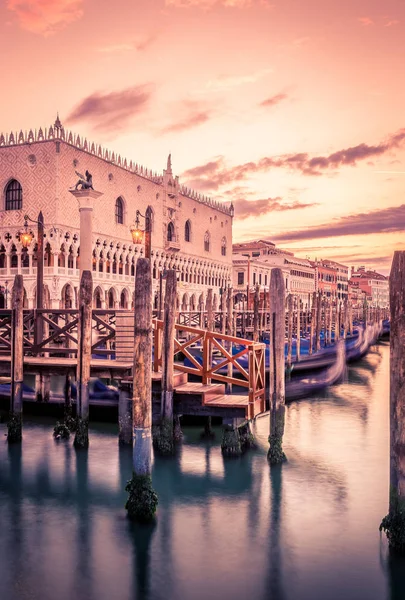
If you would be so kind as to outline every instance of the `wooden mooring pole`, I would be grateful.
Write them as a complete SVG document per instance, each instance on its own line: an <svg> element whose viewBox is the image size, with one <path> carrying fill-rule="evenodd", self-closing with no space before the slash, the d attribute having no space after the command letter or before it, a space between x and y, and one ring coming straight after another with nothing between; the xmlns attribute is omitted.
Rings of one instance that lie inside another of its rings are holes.
<svg viewBox="0 0 405 600"><path fill-rule="evenodd" d="M260 289L258 284L256 284L253 302L253 307L254 311L253 316L253 341L258 342L259 340L259 311Z"/></svg>
<svg viewBox="0 0 405 600"><path fill-rule="evenodd" d="M162 347L162 368L161 391L161 419L158 433L154 438L154 446L159 453L165 455L172 455L174 451L173 410L173 390L174 368L174 346L176 305L177 293L177 274L175 270L168 270L166 277L166 283L164 303Z"/></svg>
<svg viewBox="0 0 405 600"><path fill-rule="evenodd" d="M229 287L227 290L227 309L226 330L226 334L230 336L235 336L235 331L233 325L233 288ZM229 378L233 378L233 365L229 361L227 369L227 375ZM226 394L232 394L232 384L227 382L226 387ZM229 344L229 351L232 352L232 341Z"/></svg>
<svg viewBox="0 0 405 600"><path fill-rule="evenodd" d="M291 378L292 362L292 350L293 328L293 314L294 298L292 294L290 293L287 300L288 315L287 338L287 362L286 375L289 380Z"/></svg>
<svg viewBox="0 0 405 600"><path fill-rule="evenodd" d="M133 477L127 484L126 489L129 493L126 508L130 519L146 522L153 520L158 502L158 498L152 487L151 470L152 448L152 436L151 431L152 417L152 284L150 258L138 258L136 266L135 285L134 336L133 400Z"/></svg>
<svg viewBox="0 0 405 600"><path fill-rule="evenodd" d="M283 274L281 269L277 268L271 270L270 287L270 354L269 377L269 385L270 427L268 459L271 464L275 464L283 462L286 458L282 447L284 430L285 412L285 362L284 347L285 325L285 287Z"/></svg>
<svg viewBox="0 0 405 600"><path fill-rule="evenodd" d="M23 279L22 275L16 275L12 292L11 344L11 382L10 413L8 427L7 439L9 443L17 443L22 441L22 416L23 400L22 396L23 390L23 300L24 294Z"/></svg>
<svg viewBox="0 0 405 600"><path fill-rule="evenodd" d="M82 274L80 285L79 300L78 346L77 365L77 425L74 446L77 448L87 448L89 444L88 432L89 418L89 387L90 373L91 351L92 315L92 273L86 269Z"/></svg>
<svg viewBox="0 0 405 600"><path fill-rule="evenodd" d="M300 296L297 296L296 301L297 299L297 319L296 323L297 323L296 327L297 331L296 344L296 359L298 363L300 361L301 339L301 301Z"/></svg>
<svg viewBox="0 0 405 600"><path fill-rule="evenodd" d="M390 342L390 489L389 512L380 525L380 529L385 531L391 548L396 551L405 554L405 252L396 251L394 255L390 277L390 297L391 319Z"/></svg>

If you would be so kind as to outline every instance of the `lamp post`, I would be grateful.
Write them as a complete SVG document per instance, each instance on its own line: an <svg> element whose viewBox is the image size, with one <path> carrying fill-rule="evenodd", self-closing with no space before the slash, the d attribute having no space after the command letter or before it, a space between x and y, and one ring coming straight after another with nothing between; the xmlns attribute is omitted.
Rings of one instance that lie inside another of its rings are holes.
<svg viewBox="0 0 405 600"><path fill-rule="evenodd" d="M28 248L32 242L33 238L33 234L29 230L28 220L29 221L37 224L37 274L36 297L36 306L37 310L43 309L43 291L44 269L44 220L42 211L39 211L38 220L31 219L28 215L24 215L24 231L20 235L20 242L24 248ZM35 341L36 345L42 341L43 333L43 328L42 319L39 314L37 317L36 337Z"/></svg>
<svg viewBox="0 0 405 600"><path fill-rule="evenodd" d="M151 228L150 217L141 214L137 208L136 214L136 218L135 223L130 227L130 231L132 236L133 243L138 245L142 243L145 236L145 257L150 259L151 255ZM145 218L145 228L144 230L140 228L140 224L139 217Z"/></svg>

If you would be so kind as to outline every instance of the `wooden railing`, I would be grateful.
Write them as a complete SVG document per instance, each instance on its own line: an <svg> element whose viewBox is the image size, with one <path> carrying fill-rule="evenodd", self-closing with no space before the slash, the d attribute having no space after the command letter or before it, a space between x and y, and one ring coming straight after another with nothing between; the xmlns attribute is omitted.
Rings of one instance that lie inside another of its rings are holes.
<svg viewBox="0 0 405 600"><path fill-rule="evenodd" d="M66 357L76 357L78 352L78 333L79 311L75 309L24 309L24 335L23 342L25 355L35 356L40 355ZM92 314L92 337L93 341L91 351L99 357L112 357L115 353L115 323L117 311L112 309L93 309ZM11 318L12 310L0 310L0 355L11 355ZM38 322L42 320L42 339L38 340Z"/></svg>
<svg viewBox="0 0 405 600"><path fill-rule="evenodd" d="M175 327L174 354L182 353L188 359L192 366L186 366L180 363L176 363L176 370L195 375L201 378L203 384L209 384L212 380L248 388L249 418L253 418L265 409L265 345L240 338L183 325L177 323ZM163 321L154 318L154 355L153 368L156 373L162 368L162 343ZM190 347L197 342L201 344L201 363L190 351ZM246 355L249 365L245 369L238 360ZM179 333L187 335L187 339L180 338ZM229 374L218 373L226 368ZM234 345L238 346L234 354ZM217 351L214 358L213 349Z"/></svg>

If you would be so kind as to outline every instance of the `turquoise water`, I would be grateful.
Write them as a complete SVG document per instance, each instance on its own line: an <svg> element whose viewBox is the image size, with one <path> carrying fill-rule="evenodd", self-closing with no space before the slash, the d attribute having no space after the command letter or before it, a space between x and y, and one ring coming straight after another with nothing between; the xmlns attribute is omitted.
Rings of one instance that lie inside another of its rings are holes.
<svg viewBox="0 0 405 600"><path fill-rule="evenodd" d="M185 444L176 459L154 460L153 481L159 496L159 516L155 528L133 527L125 517L125 483L131 473L131 451L119 449L115 425L96 425L91 428L91 445L88 452L75 452L71 442L55 442L51 435L53 420L25 420L23 447L9 447L5 441L0 442L0 598L5 600L146 599L155 600L222 599L293 600L336 599L357 600L405 599L405 560L389 558L385 536L380 537L378 526L388 504L389 411L388 407L389 347L383 343L348 371L347 381L316 397L288 405L286 415L285 450L289 460L283 467L270 469L266 461L268 417L259 418L255 426L259 449L237 460L223 460L220 450L220 429L215 443L201 443L198 428L185 428ZM1 440L7 428L0 423Z"/></svg>

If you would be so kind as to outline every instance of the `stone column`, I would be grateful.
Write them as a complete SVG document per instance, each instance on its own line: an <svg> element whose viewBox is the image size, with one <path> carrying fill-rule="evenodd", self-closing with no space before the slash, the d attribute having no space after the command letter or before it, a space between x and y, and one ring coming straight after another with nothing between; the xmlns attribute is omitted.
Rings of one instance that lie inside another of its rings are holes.
<svg viewBox="0 0 405 600"><path fill-rule="evenodd" d="M82 273L86 270L92 272L92 253L93 247L92 243L93 219L93 213L94 203L103 193L88 189L86 190L70 190L70 192L78 200L80 217L80 280Z"/></svg>

